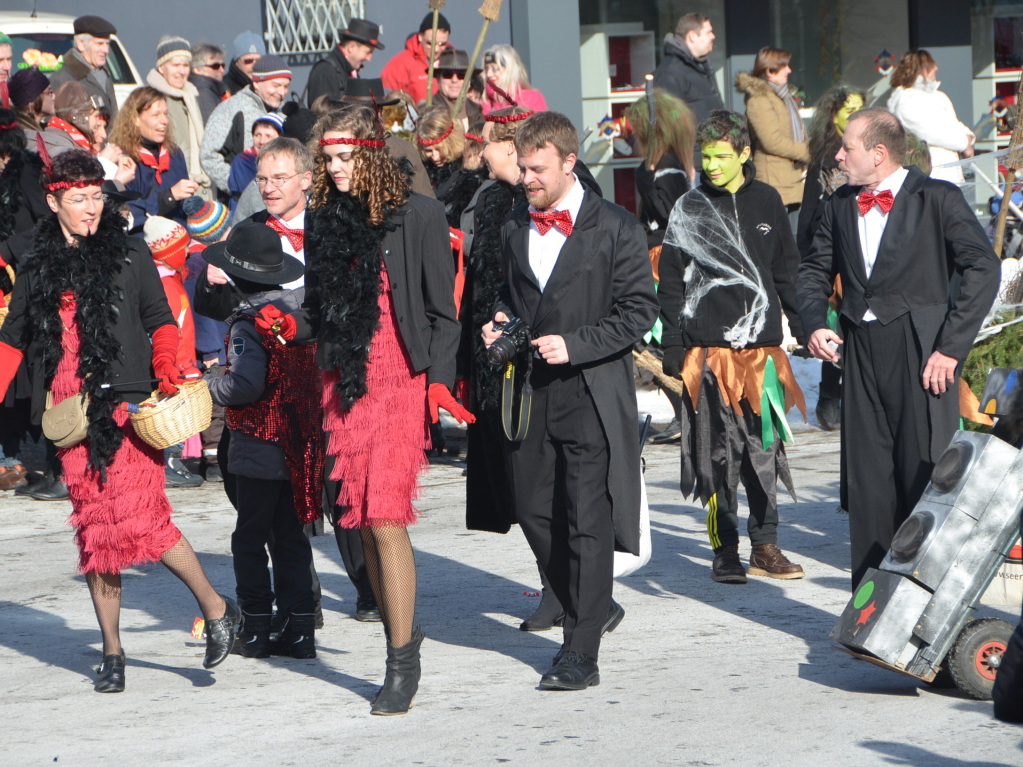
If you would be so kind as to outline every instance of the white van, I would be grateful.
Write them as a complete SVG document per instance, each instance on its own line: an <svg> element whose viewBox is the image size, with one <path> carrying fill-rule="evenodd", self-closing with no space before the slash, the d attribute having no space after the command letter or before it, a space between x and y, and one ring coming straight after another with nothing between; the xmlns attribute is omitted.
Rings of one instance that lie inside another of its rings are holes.
<svg viewBox="0 0 1023 767"><path fill-rule="evenodd" d="M35 65L45 74L49 75L63 67L62 55L73 47L73 16L49 13L32 13L28 11L0 11L0 30L11 38L13 53L12 75L16 69ZM106 66L113 79L116 98L119 106L123 104L129 93L144 83L126 50L115 35L111 37Z"/></svg>

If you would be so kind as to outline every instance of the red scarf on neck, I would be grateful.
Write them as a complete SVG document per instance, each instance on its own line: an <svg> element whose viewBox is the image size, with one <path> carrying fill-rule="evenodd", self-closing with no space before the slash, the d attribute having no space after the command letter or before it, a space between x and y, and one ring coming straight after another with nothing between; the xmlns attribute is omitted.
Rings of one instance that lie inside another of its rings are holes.
<svg viewBox="0 0 1023 767"><path fill-rule="evenodd" d="M61 130L65 132L71 137L75 144L93 154L93 149L91 143L83 133L73 125L55 116L49 120L46 127L53 127Z"/></svg>
<svg viewBox="0 0 1023 767"><path fill-rule="evenodd" d="M155 157L151 151L143 146L139 146L139 160L145 165L155 169L155 178L157 185L162 184L162 172L170 169L170 154L166 148L161 144L160 149L159 158Z"/></svg>

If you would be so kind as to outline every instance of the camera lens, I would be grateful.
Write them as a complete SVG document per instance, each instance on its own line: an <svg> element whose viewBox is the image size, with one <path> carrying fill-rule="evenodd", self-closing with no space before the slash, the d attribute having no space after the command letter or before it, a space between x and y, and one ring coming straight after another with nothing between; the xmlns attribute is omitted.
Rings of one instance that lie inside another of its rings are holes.
<svg viewBox="0 0 1023 767"><path fill-rule="evenodd" d="M509 361L514 356L516 349L514 342L506 336L502 336L494 341L487 350L488 357L493 364L503 364Z"/></svg>

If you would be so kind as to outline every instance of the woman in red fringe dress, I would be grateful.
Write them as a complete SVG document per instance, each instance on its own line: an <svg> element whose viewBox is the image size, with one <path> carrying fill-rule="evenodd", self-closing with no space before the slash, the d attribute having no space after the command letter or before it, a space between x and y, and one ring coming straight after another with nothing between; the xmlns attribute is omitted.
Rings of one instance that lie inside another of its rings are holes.
<svg viewBox="0 0 1023 767"><path fill-rule="evenodd" d="M173 393L183 371L176 364L177 330L150 254L142 240L125 236L121 215L104 204L102 168L97 159L77 148L56 157L45 188L47 203L55 215L39 220L28 260L16 284L10 312L0 332L0 399L25 354L32 383L33 420L39 422L48 390L56 403L83 392L89 397L87 439L58 451L72 504L70 522L76 531L80 571L85 573L103 638L103 660L95 686L97 692L121 692L125 685L125 658L119 635L121 569L159 560L186 584L196 598L207 622L207 646L203 666L210 669L223 661L232 647L240 613L235 604L214 591L189 543L171 521L161 452L142 442L129 423L129 408L147 398L154 371L163 391Z"/></svg>
<svg viewBox="0 0 1023 767"><path fill-rule="evenodd" d="M312 135L317 156L312 202L306 217L306 299L300 314L283 317L275 307L264 308L263 330L277 326L284 337L300 342L318 341L317 361L324 374L323 403L329 453L337 457L331 479L341 482L338 506L346 507L339 524L361 530L368 570L388 639L385 681L370 710L377 715L406 714L417 691L420 674L419 649L424 635L414 623L416 573L414 556L406 527L416 521L417 474L426 462L428 404L434 423L439 405L460 419L473 419L451 396L460 329L454 306L454 271L443 205L410 191L410 167L388 154L375 110L364 106L350 106L321 118Z"/></svg>

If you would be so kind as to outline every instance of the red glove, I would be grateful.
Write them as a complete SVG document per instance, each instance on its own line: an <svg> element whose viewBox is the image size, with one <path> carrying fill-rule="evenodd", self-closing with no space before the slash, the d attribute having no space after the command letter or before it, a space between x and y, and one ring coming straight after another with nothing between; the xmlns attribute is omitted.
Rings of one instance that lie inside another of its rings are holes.
<svg viewBox="0 0 1023 767"><path fill-rule="evenodd" d="M282 313L278 308L271 304L260 309L255 320L255 326L258 332L264 335L271 335L278 336L286 341L291 340L295 337L297 330L297 323L294 316Z"/></svg>
<svg viewBox="0 0 1023 767"><path fill-rule="evenodd" d="M14 378L23 359L23 354L20 350L5 343L0 343L0 401L2 401L6 395L7 390L11 382Z"/></svg>
<svg viewBox="0 0 1023 767"><path fill-rule="evenodd" d="M464 403L469 403L470 391L469 380L462 378L456 378L454 395Z"/></svg>
<svg viewBox="0 0 1023 767"><path fill-rule="evenodd" d="M438 408L442 407L446 410L460 423L475 423L476 419L474 415L458 403L444 384L438 383L431 383L428 388L428 404L432 423L437 423L439 419L439 412Z"/></svg>
<svg viewBox="0 0 1023 767"><path fill-rule="evenodd" d="M182 371L176 362L178 345L178 329L176 325L163 325L154 331L151 338L152 344L152 365L155 376L159 380L158 385L160 391L166 394L173 394L178 390L173 381L180 378Z"/></svg>

